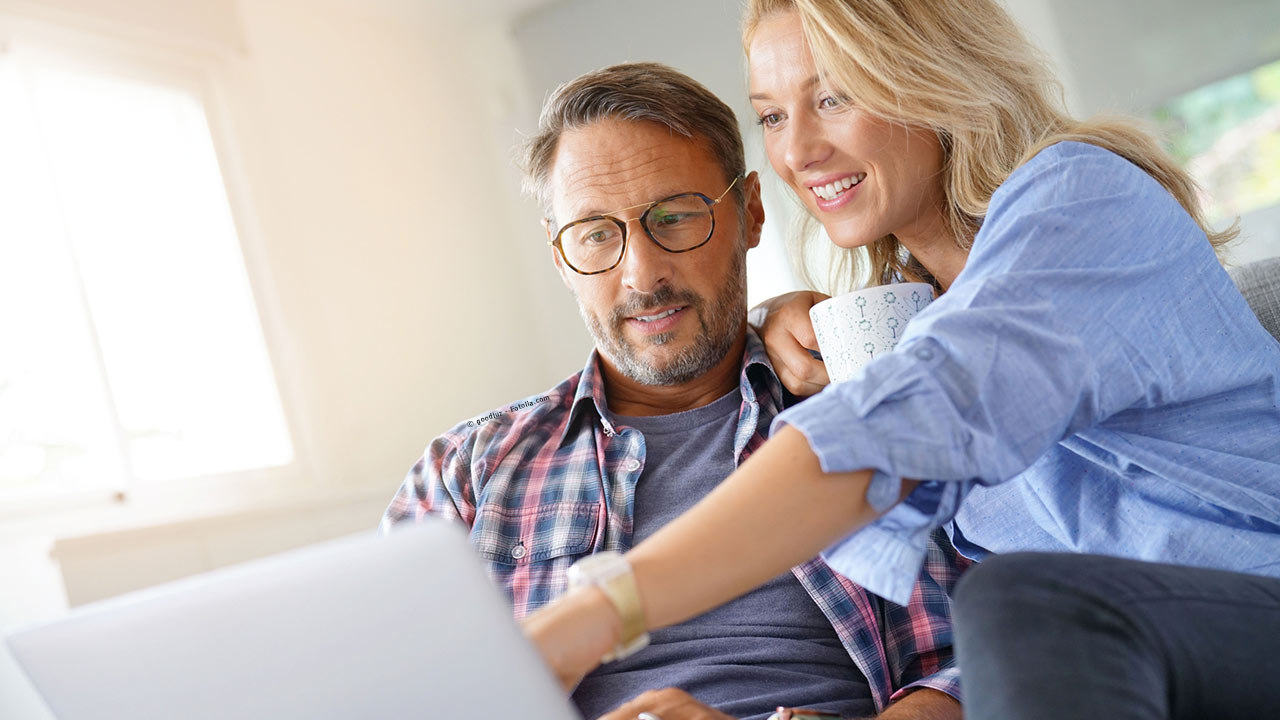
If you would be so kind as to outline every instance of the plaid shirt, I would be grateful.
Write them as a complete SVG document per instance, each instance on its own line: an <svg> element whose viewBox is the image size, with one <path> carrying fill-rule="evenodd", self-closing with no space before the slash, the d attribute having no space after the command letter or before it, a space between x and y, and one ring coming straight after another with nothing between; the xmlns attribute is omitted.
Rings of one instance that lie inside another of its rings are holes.
<svg viewBox="0 0 1280 720"><path fill-rule="evenodd" d="M396 523L435 515L467 524L473 545L487 562L492 577L507 591L517 619L529 614L567 590L567 568L582 555L605 550L625 551L631 546L635 487L644 467L643 438L638 430L611 424L596 355L593 351L585 368L547 392L461 424L432 441L404 481L381 521L384 530ZM834 572L819 557L793 568L793 572L831 623L853 661L866 676L878 709L909 688L930 687L959 698L959 675L952 656L949 594L969 562L955 552L941 531L935 535L913 594L905 607L885 601ZM740 380L742 400L735 440L735 461L740 464L765 441L770 422L784 408L784 391L756 334L749 329Z"/></svg>

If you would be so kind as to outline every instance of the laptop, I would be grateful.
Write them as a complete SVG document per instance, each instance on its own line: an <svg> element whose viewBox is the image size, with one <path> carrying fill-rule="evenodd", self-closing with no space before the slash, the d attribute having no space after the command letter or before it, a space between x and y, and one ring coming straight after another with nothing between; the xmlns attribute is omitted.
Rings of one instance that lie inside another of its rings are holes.
<svg viewBox="0 0 1280 720"><path fill-rule="evenodd" d="M344 538L78 608L60 620L14 632L6 639L14 655L59 720L292 719L433 717L442 719L519 717L523 720L579 720L567 698L513 620L505 598L489 580L463 529L441 520L398 529L384 538L373 533Z"/></svg>

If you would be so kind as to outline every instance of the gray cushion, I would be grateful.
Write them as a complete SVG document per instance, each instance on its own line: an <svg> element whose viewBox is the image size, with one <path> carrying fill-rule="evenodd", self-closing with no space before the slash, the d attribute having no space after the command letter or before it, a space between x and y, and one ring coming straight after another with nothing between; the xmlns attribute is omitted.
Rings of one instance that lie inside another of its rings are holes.
<svg viewBox="0 0 1280 720"><path fill-rule="evenodd" d="M1254 262L1228 271L1232 278L1263 326L1280 341L1280 257Z"/></svg>

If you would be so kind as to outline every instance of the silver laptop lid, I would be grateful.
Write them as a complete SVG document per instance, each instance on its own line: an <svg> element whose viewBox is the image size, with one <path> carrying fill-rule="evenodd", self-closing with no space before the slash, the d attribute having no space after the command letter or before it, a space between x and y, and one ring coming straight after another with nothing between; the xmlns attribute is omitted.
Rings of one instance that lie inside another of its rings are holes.
<svg viewBox="0 0 1280 720"><path fill-rule="evenodd" d="M7 639L13 653L60 720L282 718L519 717L523 720L573 720L578 716L512 619L506 602L487 578L462 529L443 522L429 522L381 536L356 535L79 608L63 619L14 633Z"/></svg>

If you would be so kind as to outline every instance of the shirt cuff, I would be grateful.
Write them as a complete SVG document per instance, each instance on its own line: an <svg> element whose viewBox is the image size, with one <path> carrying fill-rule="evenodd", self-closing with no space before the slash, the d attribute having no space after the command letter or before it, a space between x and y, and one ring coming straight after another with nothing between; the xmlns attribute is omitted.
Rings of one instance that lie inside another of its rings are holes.
<svg viewBox="0 0 1280 720"><path fill-rule="evenodd" d="M868 591L899 605L907 605L918 578L926 553L925 541L931 529L927 525L914 530L891 523L887 526L880 523L902 506L902 504L876 522L863 528L823 551L821 555L832 569L861 586Z"/></svg>
<svg viewBox="0 0 1280 720"><path fill-rule="evenodd" d="M893 693L890 698L890 703L895 702L915 690L926 688L932 689L947 694L957 701L963 703L960 685L960 669L954 666L939 671L933 674L904 686Z"/></svg>

